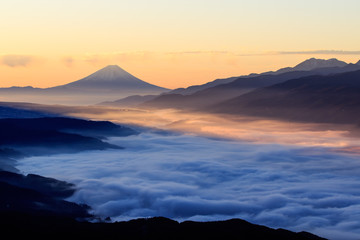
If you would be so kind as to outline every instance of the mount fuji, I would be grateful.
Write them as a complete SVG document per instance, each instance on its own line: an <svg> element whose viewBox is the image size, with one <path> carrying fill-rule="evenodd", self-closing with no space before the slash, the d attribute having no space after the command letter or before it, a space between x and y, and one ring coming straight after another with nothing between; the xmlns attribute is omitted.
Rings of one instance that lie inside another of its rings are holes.
<svg viewBox="0 0 360 240"><path fill-rule="evenodd" d="M56 87L50 88L52 90L64 90L62 89L81 91L100 91L113 92L136 91L150 93L148 92L158 93L169 90L168 89L153 85L139 79L124 70L120 67L116 65L109 65L80 80Z"/></svg>
<svg viewBox="0 0 360 240"><path fill-rule="evenodd" d="M82 79L63 85L47 88L20 87L0 88L1 101L28 102L52 104L68 104L73 105L94 104L99 102L115 100L133 95L148 95L150 94L157 95L170 90L143 81L127 72L117 65L109 65L97 71Z"/></svg>

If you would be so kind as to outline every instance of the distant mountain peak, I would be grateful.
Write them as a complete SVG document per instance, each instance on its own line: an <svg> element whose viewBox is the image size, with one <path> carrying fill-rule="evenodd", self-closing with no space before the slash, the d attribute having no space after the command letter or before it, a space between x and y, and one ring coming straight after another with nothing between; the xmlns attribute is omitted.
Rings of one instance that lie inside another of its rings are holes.
<svg viewBox="0 0 360 240"><path fill-rule="evenodd" d="M106 90L108 91L119 90L125 91L129 90L142 92L147 91L146 94L155 92L159 93L167 89L154 85L147 83L132 75L117 65L109 65L84 78L74 82L64 85L59 87L65 87L69 89L88 90Z"/></svg>
<svg viewBox="0 0 360 240"><path fill-rule="evenodd" d="M360 59L356 64L356 65L360 65Z"/></svg>
<svg viewBox="0 0 360 240"><path fill-rule="evenodd" d="M327 59L329 60L322 59L310 58L299 64L294 67L294 70L301 71L308 71L319 68L339 67L343 67L347 65L348 64L335 58Z"/></svg>

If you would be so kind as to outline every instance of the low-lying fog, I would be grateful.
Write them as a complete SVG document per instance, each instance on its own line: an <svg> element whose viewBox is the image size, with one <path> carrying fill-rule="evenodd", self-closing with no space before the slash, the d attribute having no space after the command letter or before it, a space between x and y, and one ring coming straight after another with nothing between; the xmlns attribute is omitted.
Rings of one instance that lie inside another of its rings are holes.
<svg viewBox="0 0 360 240"><path fill-rule="evenodd" d="M113 121L171 130L175 132L144 130L140 135L121 138L113 138L108 141L126 148L122 150L95 151L44 157L32 157L20 161L17 167L25 173L34 173L76 183L79 189L70 200L90 205L95 213L103 217L109 216L114 220L123 220L141 217L163 216L179 220L196 220L203 221L236 218L241 218L254 223L300 231L304 230L332 239L360 239L360 181L359 141L348 132L349 128L345 126L340 130L329 125L299 124L283 123L276 121L225 118L167 112L116 111L103 113L79 112L74 115L96 119L107 119Z"/></svg>

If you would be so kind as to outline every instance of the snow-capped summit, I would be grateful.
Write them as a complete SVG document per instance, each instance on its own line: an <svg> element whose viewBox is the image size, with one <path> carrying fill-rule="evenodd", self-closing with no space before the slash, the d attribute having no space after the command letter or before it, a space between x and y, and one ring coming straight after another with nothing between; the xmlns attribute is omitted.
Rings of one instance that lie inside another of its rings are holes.
<svg viewBox="0 0 360 240"><path fill-rule="evenodd" d="M113 76L126 75L131 75L123 69L117 65L109 65L99 70L93 74L91 75L104 74L102 75L108 74L109 77Z"/></svg>
<svg viewBox="0 0 360 240"><path fill-rule="evenodd" d="M109 65L105 67L88 76L81 80L79 81L85 81L83 80L90 81L105 81L103 82L110 81L122 81L120 82L142 81L127 72L117 65Z"/></svg>

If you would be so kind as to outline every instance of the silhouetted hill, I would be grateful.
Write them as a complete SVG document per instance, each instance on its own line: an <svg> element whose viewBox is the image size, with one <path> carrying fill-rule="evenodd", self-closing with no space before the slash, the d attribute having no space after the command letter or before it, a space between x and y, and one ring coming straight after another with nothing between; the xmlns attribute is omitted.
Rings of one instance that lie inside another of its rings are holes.
<svg viewBox="0 0 360 240"><path fill-rule="evenodd" d="M12 119L5 121L0 121L0 130L1 134L0 143L0 147L5 148L12 148L31 155L38 155L69 152L76 152L86 150L101 150L109 148L120 148L116 146L102 141L96 138L77 134L67 133L55 130L43 130L26 126L17 125L12 123Z"/></svg>
<svg viewBox="0 0 360 240"><path fill-rule="evenodd" d="M190 95L202 90L219 85L229 83L239 78L244 78L251 77L251 75L247 75L249 76L234 77L218 79L215 80L204 84L198 85L193 85L186 88L178 88L168 92L168 94L173 94Z"/></svg>
<svg viewBox="0 0 360 240"><path fill-rule="evenodd" d="M94 137L103 138L109 136L127 136L137 134L137 132L130 128L115 124L111 122L107 121L94 121L79 119L64 117L46 117L42 118L20 119L0 119L0 127L5 124L24 129L30 129L36 131L59 131L67 133L74 133Z"/></svg>
<svg viewBox="0 0 360 240"><path fill-rule="evenodd" d="M98 105L112 106L125 107L133 107L144 102L149 101L157 97L159 95L143 95L145 96L138 95L135 95L127 97L114 101L110 101L99 103Z"/></svg>
<svg viewBox="0 0 360 240"><path fill-rule="evenodd" d="M79 119L56 117L58 118L11 119L0 119L0 130L1 134L0 143L0 168L9 169L9 164L13 161L14 157L10 154L12 150L22 155L43 155L59 153L69 153L87 150L103 150L109 148L122 148L100 140L110 136L126 136L138 133L127 127L117 125L110 122L102 121L98 122Z"/></svg>
<svg viewBox="0 0 360 240"><path fill-rule="evenodd" d="M36 118L41 117L52 116L52 115L47 113L36 111L26 110L18 108L9 107L5 106L0 106L0 119L3 118Z"/></svg>
<svg viewBox="0 0 360 240"><path fill-rule="evenodd" d="M174 239L175 240L185 239L189 240L210 239L223 239L230 240L234 239L253 240L259 239L274 240L323 240L325 239L306 232L296 233L281 229L273 229L258 225L253 224L239 219L235 219L226 221L198 223L200 222L186 222L180 223L166 218L158 217L153 218L132 220L127 222L105 223L100 223L78 222L72 219L63 217L30 216L25 214L3 214L0 223L3 229L2 234L16 238L20 237L22 233L26 232L28 237L36 237L36 239L47 239L51 236L55 236L60 239L67 239L71 238L82 239L101 239L162 240Z"/></svg>
<svg viewBox="0 0 360 240"><path fill-rule="evenodd" d="M209 111L236 114L244 114L254 116L277 118L292 120L303 121L337 123L358 123L360 115L360 71L357 71L326 76L312 76L290 80L285 82L268 87L259 89L205 109Z"/></svg>
<svg viewBox="0 0 360 240"><path fill-rule="evenodd" d="M76 189L74 184L69 183L51 178L48 178L33 174L29 174L25 176L20 174L15 173L6 171L0 171L0 182L2 182L22 188L31 189L49 196L57 198L62 198L64 199L71 196L75 191Z"/></svg>

